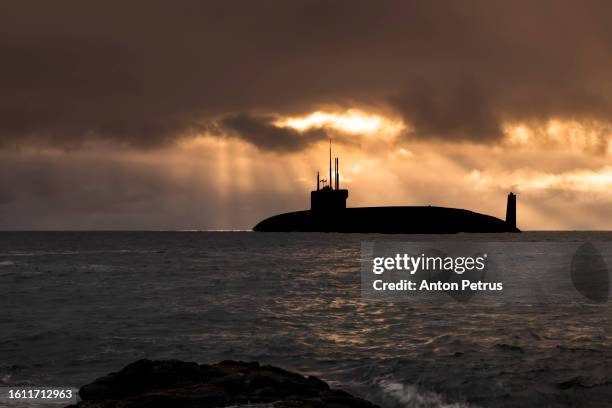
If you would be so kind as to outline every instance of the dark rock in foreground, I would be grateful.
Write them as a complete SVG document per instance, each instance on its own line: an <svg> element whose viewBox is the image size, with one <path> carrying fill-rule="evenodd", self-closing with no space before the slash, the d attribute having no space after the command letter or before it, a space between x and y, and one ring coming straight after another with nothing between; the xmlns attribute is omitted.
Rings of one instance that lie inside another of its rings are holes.
<svg viewBox="0 0 612 408"><path fill-rule="evenodd" d="M82 387L79 392L82 401L75 407L84 408L116 408L207 407L220 407L247 404L262 404L277 408L298 408L321 407L342 408L346 407L363 408L375 408L375 405L340 390L333 390L323 381L315 377L305 377L276 367L243 362L227 361L211 365L177 361L162 361L140 360L127 366L117 373L112 373Z"/></svg>

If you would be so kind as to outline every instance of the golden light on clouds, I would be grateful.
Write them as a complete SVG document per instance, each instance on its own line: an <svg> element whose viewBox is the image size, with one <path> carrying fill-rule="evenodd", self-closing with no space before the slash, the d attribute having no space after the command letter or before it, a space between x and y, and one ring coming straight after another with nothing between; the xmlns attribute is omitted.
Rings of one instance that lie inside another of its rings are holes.
<svg viewBox="0 0 612 408"><path fill-rule="evenodd" d="M612 134L612 123L591 120L581 122L574 120L551 119L543 123L507 123L503 126L504 142L511 147L532 147L537 146L551 148L577 150L600 154L607 154L612 153L609 139Z"/></svg>
<svg viewBox="0 0 612 408"><path fill-rule="evenodd" d="M509 148L537 148L584 151L588 153L601 154L612 154L612 146L609 142L612 131L612 122L606 122L591 120L586 121L552 119L542 122L507 122L502 125L503 136L498 146ZM361 136L362 142L367 143L373 141L394 143L401 134L409 135L412 128L411 124L390 116L355 108L342 111L332 111L318 110L302 116L293 116L283 117L274 122L275 126L288 127L301 131L322 127L343 133ZM391 154L397 154L408 156L412 154L408 148L402 147L399 151L393 146ZM406 142L416 142L407 137Z"/></svg>
<svg viewBox="0 0 612 408"><path fill-rule="evenodd" d="M341 185L350 189L349 206L404 205L435 205L464 208L500 217L504 216L506 194L511 190L519 194L519 227L527 229L601 228L608 218L607 206L612 207L612 169L607 140L610 125L605 123L552 120L544 122L505 123L501 140L488 143L457 142L410 137L410 126L391 116L362 109L318 110L302 116L279 117L273 125L304 131L323 127L333 138L333 156L340 156ZM181 179L192 180L195 190L207 188L211 193L207 202L216 208L215 227L247 228L259 219L275 213L305 209L309 206L308 193L315 187L317 170L326 176L328 169L328 144L326 140L319 140L289 154L280 154L262 149L242 138L209 134L195 139L185 139L176 145L172 155L167 150L166 159L173 157L176 164L167 163L171 173L173 166L180 166L189 176L179 175ZM596 209L598 215L582 216L574 208ZM338 134L348 136L335 139Z"/></svg>
<svg viewBox="0 0 612 408"><path fill-rule="evenodd" d="M484 188L496 186L505 187L511 189L517 189L524 192L542 190L562 190L570 192L593 193L607 193L612 192L612 166L605 166L596 170L584 169L573 170L557 174L540 172L532 170L519 170L507 173L502 172L496 173L484 172L477 170L473 170L467 175L467 179L472 182L480 188Z"/></svg>
<svg viewBox="0 0 612 408"><path fill-rule="evenodd" d="M290 117L282 118L274 123L278 126L284 126L293 128L302 131L312 128L319 127L325 127L345 133L358 134L383 135L397 134L403 130L404 126L401 121L392 119L379 114L371 113L356 109L350 109L342 112L334 112L316 111L304 116Z"/></svg>

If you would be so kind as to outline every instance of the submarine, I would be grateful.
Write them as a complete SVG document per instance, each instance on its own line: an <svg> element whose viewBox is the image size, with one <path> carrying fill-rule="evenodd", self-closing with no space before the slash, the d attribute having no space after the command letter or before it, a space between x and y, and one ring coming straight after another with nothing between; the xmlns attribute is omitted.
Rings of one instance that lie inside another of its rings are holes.
<svg viewBox="0 0 612 408"><path fill-rule="evenodd" d="M276 215L265 219L254 226L253 230L263 232L323 232L356 233L409 234L495 233L521 232L516 225L516 195L511 192L507 196L506 220L464 209L432 206L347 207L348 190L340 188L338 157L334 159L334 172L332 177L332 159L330 142L329 180L321 180L317 172L317 187L310 195L310 209ZM327 184L321 188L322 182Z"/></svg>

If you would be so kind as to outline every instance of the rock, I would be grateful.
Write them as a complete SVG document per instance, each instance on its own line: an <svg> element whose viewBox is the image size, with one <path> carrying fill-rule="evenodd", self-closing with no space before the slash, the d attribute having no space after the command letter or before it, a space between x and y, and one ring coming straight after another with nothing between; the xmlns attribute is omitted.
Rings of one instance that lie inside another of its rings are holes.
<svg viewBox="0 0 612 408"><path fill-rule="evenodd" d="M72 408L151 408L174 407L178 408L217 407L245 404L264 404L276 408L349 408L377 408L374 404L339 390L333 390L323 381L315 377L307 377L275 367L254 362L225 361L211 365L171 360L163 361L140 360L130 364L117 373L112 373L83 386L79 391L81 401Z"/></svg>

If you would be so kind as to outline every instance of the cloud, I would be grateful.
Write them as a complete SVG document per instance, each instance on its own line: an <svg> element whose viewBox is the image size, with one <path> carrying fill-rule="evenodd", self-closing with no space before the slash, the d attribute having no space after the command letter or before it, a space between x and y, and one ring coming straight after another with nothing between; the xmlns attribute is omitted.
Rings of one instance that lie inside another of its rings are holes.
<svg viewBox="0 0 612 408"><path fill-rule="evenodd" d="M497 141L503 136L501 119L495 111L494 105L487 97L487 93L480 89L477 81L464 79L458 84L447 89L442 89L422 80L403 92L391 97L391 104L399 111L406 122L410 124L413 130L408 132L409 136L420 138L460 141Z"/></svg>
<svg viewBox="0 0 612 408"><path fill-rule="evenodd" d="M328 135L323 128L317 128L300 131L293 128L277 126L273 123L275 119L274 117L257 117L242 113L241 114L231 115L224 118L220 121L220 127L216 131L217 133L234 135L264 150L279 152L292 152L301 150L321 140L327 139Z"/></svg>
<svg viewBox="0 0 612 408"><path fill-rule="evenodd" d="M522 170L516 171L510 174L507 173L495 174L484 173L478 170L474 170L466 177L479 188L490 186L502 186L508 189L517 189L521 192L548 191L562 191L579 195L589 194L590 195L601 194L610 195L612 184L612 166L604 166L597 169L574 169L570 171L558 173L547 173L534 171Z"/></svg>
<svg viewBox="0 0 612 408"><path fill-rule="evenodd" d="M0 146L31 145L77 146L89 140L100 139L141 148L164 145L199 132L203 124L214 118L246 112L267 112L282 115L303 115L325 104L353 107L382 106L399 113L414 131L410 137L486 142L498 140L502 123L557 118L571 120L604 120L612 114L612 57L609 52L612 32L608 19L612 3L593 1L488 2L352 1L255 2L243 1L212 2L186 1L178 3L152 0L128 3L61 1L49 3L22 1L6 5L0 17L0 89ZM279 148L271 147L271 139L251 134L251 140L266 149L290 151L306 145L279 137Z"/></svg>
<svg viewBox="0 0 612 408"><path fill-rule="evenodd" d="M315 143L330 136L341 145L342 169L363 169L352 173L351 205L420 204L459 206L502 216L507 186L514 186L522 168L540 174L567 175L577 168L597 171L609 162L612 107L612 47L612 2L557 0L492 2L362 1L225 1L221 2L138 0L128 2L59 0L54 2L24 1L5 3L0 14L0 215L3 228L248 228L264 216L305 206L314 173L327 167L326 145ZM561 197L592 178L588 173L570 182L565 175L541 190L531 189L520 198L521 225L535 228L574 227L600 228L608 224L611 198L598 192L596 212ZM316 111L338 117L301 128L282 122L288 118L311 119ZM381 115L380 127L370 127L344 113L352 111ZM463 178L476 168L493 181L479 189ZM184 139L213 132L217 138ZM406 124L404 138L395 136ZM266 152L278 152L272 162ZM581 190L577 196L591 199Z"/></svg>

